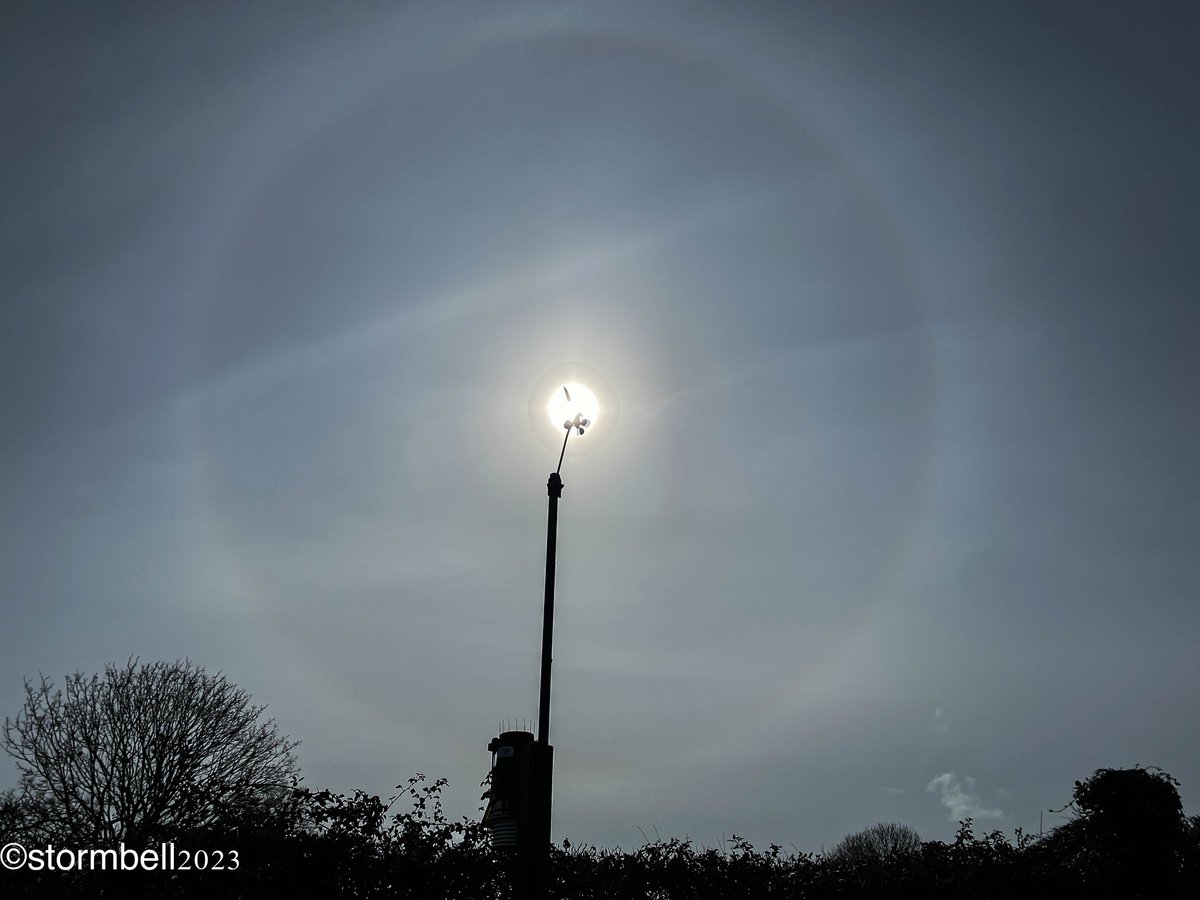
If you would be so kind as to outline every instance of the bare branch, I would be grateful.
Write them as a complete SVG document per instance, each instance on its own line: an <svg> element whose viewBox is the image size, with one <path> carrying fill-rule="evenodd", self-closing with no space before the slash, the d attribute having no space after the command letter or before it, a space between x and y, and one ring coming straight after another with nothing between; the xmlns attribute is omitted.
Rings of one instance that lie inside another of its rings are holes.
<svg viewBox="0 0 1200 900"><path fill-rule="evenodd" d="M145 663L131 657L124 666L108 665L103 676L68 675L60 691L45 677L25 684L25 703L17 716L4 722L3 746L21 771L19 786L8 802L48 837L100 844L144 842L190 829L218 827L231 809L267 802L278 793L274 789L299 775L292 752L298 743L278 734L275 721L263 718L265 707L253 705L248 694L218 674L212 675L186 661Z"/></svg>

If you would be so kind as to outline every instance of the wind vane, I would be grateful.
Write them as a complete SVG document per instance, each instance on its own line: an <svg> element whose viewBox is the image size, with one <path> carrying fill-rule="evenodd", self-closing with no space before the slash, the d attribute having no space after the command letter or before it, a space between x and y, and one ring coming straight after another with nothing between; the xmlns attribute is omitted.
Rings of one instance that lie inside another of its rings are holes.
<svg viewBox="0 0 1200 900"><path fill-rule="evenodd" d="M569 419L564 421L563 425L565 432L564 440L556 473L560 472L563 459L565 455L565 450L572 428L577 429L579 436L584 435L586 427L590 426L590 420L584 418L581 412L577 412L573 419ZM566 385L563 385L563 390L568 403L572 402L571 397Z"/></svg>

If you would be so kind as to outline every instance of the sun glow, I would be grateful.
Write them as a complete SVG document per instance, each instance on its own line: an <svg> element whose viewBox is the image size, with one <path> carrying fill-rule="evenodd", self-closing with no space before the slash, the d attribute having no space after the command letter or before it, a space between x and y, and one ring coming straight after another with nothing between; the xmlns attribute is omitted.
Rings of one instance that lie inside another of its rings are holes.
<svg viewBox="0 0 1200 900"><path fill-rule="evenodd" d="M530 388L526 405L528 420L533 436L548 450L552 450L556 459L563 451L568 458L589 454L606 443L618 424L621 401L614 387L600 370L582 362L572 361L557 364L543 373ZM574 427L564 450L565 422L578 416L589 421L582 436Z"/></svg>
<svg viewBox="0 0 1200 900"><path fill-rule="evenodd" d="M547 415L553 427L561 433L564 429L566 421L574 421L577 414L590 421L591 428L595 426L600 416L599 404L595 394L585 385L577 382L569 382L562 385L558 385L547 400ZM576 433L576 437L586 439L587 427L583 435Z"/></svg>

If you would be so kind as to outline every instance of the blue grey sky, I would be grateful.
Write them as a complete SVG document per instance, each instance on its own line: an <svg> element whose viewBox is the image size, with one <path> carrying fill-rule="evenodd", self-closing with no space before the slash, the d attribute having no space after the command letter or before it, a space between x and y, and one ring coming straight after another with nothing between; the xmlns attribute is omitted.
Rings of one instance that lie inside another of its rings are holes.
<svg viewBox="0 0 1200 900"><path fill-rule="evenodd" d="M927 838L950 839L960 817L1010 832L1069 800L1072 782L1103 766L1158 765L1179 778L1188 811L1200 810L1198 279L1198 13L1188 4L282 3L6 4L0 14L3 320L0 336L0 711L16 714L25 677L101 670L107 661L189 658L245 687L295 739L309 785L384 794L415 772L449 778L448 813L474 816L497 722L536 718L547 477L557 458L540 391L570 361L598 371L611 392L603 441L569 448L563 470L552 731L556 752L555 838L629 848L656 832L717 846L731 835L814 851L877 821L905 821Z"/></svg>

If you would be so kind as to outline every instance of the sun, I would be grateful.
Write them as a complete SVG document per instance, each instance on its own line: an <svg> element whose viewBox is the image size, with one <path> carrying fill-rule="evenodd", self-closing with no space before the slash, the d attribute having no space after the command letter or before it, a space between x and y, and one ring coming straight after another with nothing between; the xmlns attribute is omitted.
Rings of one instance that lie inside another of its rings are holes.
<svg viewBox="0 0 1200 900"><path fill-rule="evenodd" d="M614 432L620 417L621 399L605 374L594 367L578 361L558 363L543 373L530 388L526 403L526 411L532 435L548 450L553 450L556 458L562 453L569 457L589 454L606 443ZM582 436L576 428L572 428L564 449L565 422L578 416L589 421Z"/></svg>
<svg viewBox="0 0 1200 900"><path fill-rule="evenodd" d="M553 427L561 433L567 421L573 421L578 414L584 419L589 420L593 428L598 421L601 413L596 395L587 386L577 382L568 382L556 387L547 400L547 415ZM585 433L576 437L586 439L587 433L585 428Z"/></svg>

